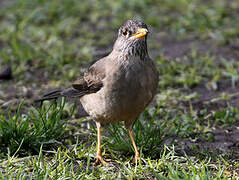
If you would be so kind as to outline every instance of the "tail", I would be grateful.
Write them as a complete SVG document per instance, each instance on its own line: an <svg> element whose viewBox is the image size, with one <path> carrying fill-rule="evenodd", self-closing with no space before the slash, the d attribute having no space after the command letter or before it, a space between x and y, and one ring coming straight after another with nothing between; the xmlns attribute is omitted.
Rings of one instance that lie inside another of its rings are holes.
<svg viewBox="0 0 239 180"><path fill-rule="evenodd" d="M62 90L55 90L43 95L40 99L35 100L35 102L42 102L46 100L50 100L59 98L60 97L72 97L70 98L80 97L84 96L84 95L89 93L89 91L83 91L79 92L79 91L72 88L70 88L66 89L61 91Z"/></svg>

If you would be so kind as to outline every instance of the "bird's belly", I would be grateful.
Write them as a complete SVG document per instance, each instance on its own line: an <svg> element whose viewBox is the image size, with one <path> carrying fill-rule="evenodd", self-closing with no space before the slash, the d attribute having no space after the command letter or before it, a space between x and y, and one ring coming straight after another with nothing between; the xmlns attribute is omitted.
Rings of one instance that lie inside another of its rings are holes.
<svg viewBox="0 0 239 180"><path fill-rule="evenodd" d="M95 121L102 123L109 123L121 121L132 122L136 119L146 106L151 100L152 96L151 92L145 92L145 87L141 87L141 82L136 80L133 83L129 81L123 81L119 80L119 82L115 81L111 84L109 78L106 85L100 90L96 93L91 94L83 96L81 99L82 104L84 108Z"/></svg>

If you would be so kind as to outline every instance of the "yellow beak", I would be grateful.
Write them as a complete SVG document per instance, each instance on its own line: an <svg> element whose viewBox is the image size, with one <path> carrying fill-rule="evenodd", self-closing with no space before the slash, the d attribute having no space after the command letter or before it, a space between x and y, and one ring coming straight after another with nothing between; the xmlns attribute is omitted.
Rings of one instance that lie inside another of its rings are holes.
<svg viewBox="0 0 239 180"><path fill-rule="evenodd" d="M136 33L132 35L136 38L141 38L145 36L148 32L148 30L144 28L139 28L141 29L138 29L137 33Z"/></svg>

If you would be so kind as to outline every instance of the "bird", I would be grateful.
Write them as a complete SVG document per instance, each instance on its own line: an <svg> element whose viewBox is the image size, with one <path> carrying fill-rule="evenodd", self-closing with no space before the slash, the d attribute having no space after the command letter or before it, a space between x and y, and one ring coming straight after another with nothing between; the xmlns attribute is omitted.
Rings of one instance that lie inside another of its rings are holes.
<svg viewBox="0 0 239 180"><path fill-rule="evenodd" d="M101 147L101 125L107 123L111 123L123 121L128 132L134 148L135 156L135 160L140 160L140 155L133 137L132 129L135 121L152 100L156 93L159 79L159 73L154 62L149 57L147 45L147 38L149 31L147 26L142 20L128 20L119 28L117 38L113 46L111 53L97 61L86 70L83 76L76 80L71 87L66 89L53 91L46 94L36 101L41 102L48 100L55 99L59 97L68 97L79 98L80 101L84 109L96 123L97 129L97 150L95 160L95 164L101 163L104 164L104 160L102 156Z"/></svg>

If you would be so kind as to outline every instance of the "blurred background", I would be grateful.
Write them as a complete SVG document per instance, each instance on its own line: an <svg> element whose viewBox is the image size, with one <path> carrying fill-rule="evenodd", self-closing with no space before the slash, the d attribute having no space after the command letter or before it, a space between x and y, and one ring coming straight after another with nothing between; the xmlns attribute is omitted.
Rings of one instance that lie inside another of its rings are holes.
<svg viewBox="0 0 239 180"><path fill-rule="evenodd" d="M33 101L43 93L61 87L68 87L88 67L90 63L110 53L118 32L119 27L128 19L140 19L146 23L151 33L148 38L148 45L150 56L154 61L160 73L160 80L157 94L153 103L143 114L140 118L141 122L153 119L154 122L143 130L139 123L134 130L143 133L137 135L136 141L146 157L157 158L161 157L158 153L149 151L158 146L160 152L164 143L169 144L176 141L175 149L184 154L195 155L198 160L202 157L209 156L212 160L214 151L226 152L229 164L236 168L235 162L238 156L238 142L239 132L238 128L239 112L239 25L239 0L127 0L117 1L103 0L99 1L94 0L0 0L0 108L1 118L7 120L12 119L5 115L12 112L13 118L22 101L21 114L27 114L34 108ZM23 139L17 138L7 145L9 135L3 140L3 127L0 122L0 142L5 142L4 148L11 147L14 153ZM27 142L23 152L38 152L39 144L35 146ZM146 135L142 132L148 132L160 138L152 141L152 135L145 140ZM81 134L82 130L69 127L68 132ZM65 137L66 144L74 144L76 140L70 140ZM71 117L77 121L80 112ZM118 133L117 129L113 128L112 137ZM107 148L112 140L107 139L105 147ZM56 139L61 136L57 134L51 138ZM231 170L229 165L224 164L226 169ZM84 136L84 142L90 141ZM166 178L171 174L164 173ZM42 143L45 139L37 139ZM216 168L212 171L220 172ZM67 104L66 111L70 109ZM150 145L144 146L150 141ZM126 147L125 152L130 151ZM189 170L192 174L195 170ZM155 172L160 169L154 168ZM84 156L83 160L89 157ZM33 151L30 147L35 147ZM95 148L91 148L92 153ZM227 153L232 153L230 157ZM122 141L126 138L122 137Z"/></svg>
<svg viewBox="0 0 239 180"><path fill-rule="evenodd" d="M101 1L84 1L70 0L50 1L38 0L34 1L28 0L13 1L1 0L0 21L0 67L11 66L14 78L19 86L26 86L30 85L39 89L44 81L44 87L52 81L57 81L51 86L55 86L72 80L79 75L84 65L109 53L116 38L118 28L128 19L141 19L148 25L151 32L148 42L151 56L156 61L158 57L162 57L167 60L184 59L185 56L194 54L203 55L207 54L214 58L215 64L219 59L232 60L238 60L238 54L239 43L238 34L238 11L239 3L235 0L230 1L222 0L214 1L190 0L145 0L119 1L113 2L105 0Z"/></svg>

